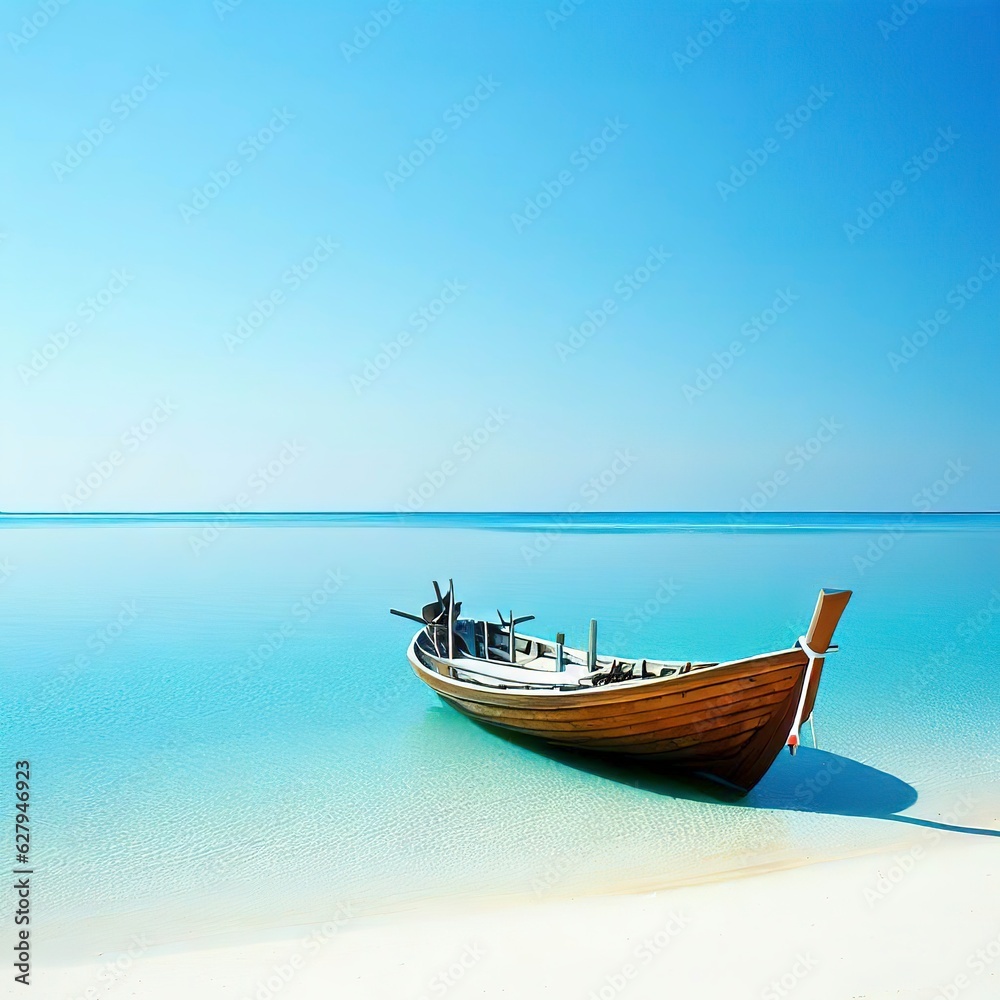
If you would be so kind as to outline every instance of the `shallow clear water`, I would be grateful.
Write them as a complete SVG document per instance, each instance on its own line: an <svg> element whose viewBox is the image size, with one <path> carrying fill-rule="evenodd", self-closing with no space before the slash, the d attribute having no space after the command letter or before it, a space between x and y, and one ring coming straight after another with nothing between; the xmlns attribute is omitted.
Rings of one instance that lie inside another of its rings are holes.
<svg viewBox="0 0 1000 1000"><path fill-rule="evenodd" d="M723 516L604 515L567 524L557 515L263 517L251 522L174 516L167 518L0 518L0 748L4 762L28 757L32 764L35 906L44 947L66 954L147 932L158 942L325 921L344 901L372 914L439 897L539 896L664 885L776 863L797 863L872 849L926 835L931 820L974 830L996 824L1000 714L1000 528L990 516L905 520L893 515L792 515L736 527ZM404 656L412 625L387 614L389 605L416 612L428 598L431 578L453 577L466 614L533 613L532 631L584 646L588 618L598 617L603 652L719 660L790 645L804 630L821 586L856 591L836 635L842 650L827 663L816 713L820 750L782 756L752 795L736 801L705 786L567 753L541 753L481 728L444 706L412 675Z"/></svg>

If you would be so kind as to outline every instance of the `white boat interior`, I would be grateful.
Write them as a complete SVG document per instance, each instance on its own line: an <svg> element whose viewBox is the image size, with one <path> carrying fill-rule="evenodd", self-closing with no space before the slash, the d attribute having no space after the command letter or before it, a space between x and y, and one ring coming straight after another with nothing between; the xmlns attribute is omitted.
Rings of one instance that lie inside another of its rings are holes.
<svg viewBox="0 0 1000 1000"><path fill-rule="evenodd" d="M716 665L715 663L609 657L514 632L514 649L511 653L511 629L509 625L469 619L458 619L454 624L450 649L447 626L428 624L414 641L414 650L426 667L467 682L498 688L567 689L598 686L603 684L645 680L683 674L689 671Z"/></svg>

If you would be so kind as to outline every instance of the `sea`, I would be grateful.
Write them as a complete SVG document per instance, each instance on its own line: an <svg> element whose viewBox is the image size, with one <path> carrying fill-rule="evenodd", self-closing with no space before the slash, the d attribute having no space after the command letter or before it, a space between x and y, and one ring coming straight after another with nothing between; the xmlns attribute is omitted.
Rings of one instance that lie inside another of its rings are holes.
<svg viewBox="0 0 1000 1000"><path fill-rule="evenodd" d="M6 851L13 864L15 762L30 762L30 864L36 957L54 962L123 951L134 938L166 946L291 933L344 913L371 917L424 907L483 906L602 893L640 892L897 848L902 854L949 839L995 837L1000 781L1000 516L953 514L318 514L0 515L0 759ZM404 653L416 625L389 614L390 606L416 614L433 597L432 580L453 581L465 616L534 615L527 632L585 647L589 620L598 619L598 651L628 656L719 661L790 646L805 632L820 588L853 590L825 669L812 734L794 757L784 751L760 784L746 797L657 769L511 739L455 713L413 675Z"/></svg>

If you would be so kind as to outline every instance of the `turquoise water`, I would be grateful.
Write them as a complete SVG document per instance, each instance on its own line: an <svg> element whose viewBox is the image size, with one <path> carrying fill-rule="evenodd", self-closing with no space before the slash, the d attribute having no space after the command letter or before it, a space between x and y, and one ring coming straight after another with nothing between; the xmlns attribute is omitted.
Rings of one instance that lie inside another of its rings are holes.
<svg viewBox="0 0 1000 1000"><path fill-rule="evenodd" d="M141 931L161 944L322 922L347 901L360 913L386 912L432 899L532 898L666 885L774 864L797 864L907 842L942 824L952 837L978 837L997 825L1000 629L1000 526L995 516L783 515L740 525L721 515L602 515L566 522L561 515L316 516L0 518L0 748L3 760L31 759L36 909L43 947L55 956L107 949ZM751 796L736 801L705 786L567 753L542 753L478 727L440 703L412 674L404 660L411 624L387 615L390 606L416 611L429 598L431 577L453 577L466 614L536 614L531 630L584 646L589 617L599 618L601 650L668 658L724 659L789 645L804 631L821 586L856 591L836 635L842 651L828 661L815 717L821 750L782 756Z"/></svg>

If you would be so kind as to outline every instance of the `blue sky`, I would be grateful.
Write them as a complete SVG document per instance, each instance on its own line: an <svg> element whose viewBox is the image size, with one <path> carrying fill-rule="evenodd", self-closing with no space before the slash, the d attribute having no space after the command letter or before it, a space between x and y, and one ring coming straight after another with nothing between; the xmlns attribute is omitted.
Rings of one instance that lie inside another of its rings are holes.
<svg viewBox="0 0 1000 1000"><path fill-rule="evenodd" d="M501 5L180 0L169 5L13 2L0 18L3 148L0 158L0 401L3 510L283 509L662 510L923 509L981 509L998 507L1000 215L996 193L1000 9L988 4L846 4L518 2Z"/></svg>

